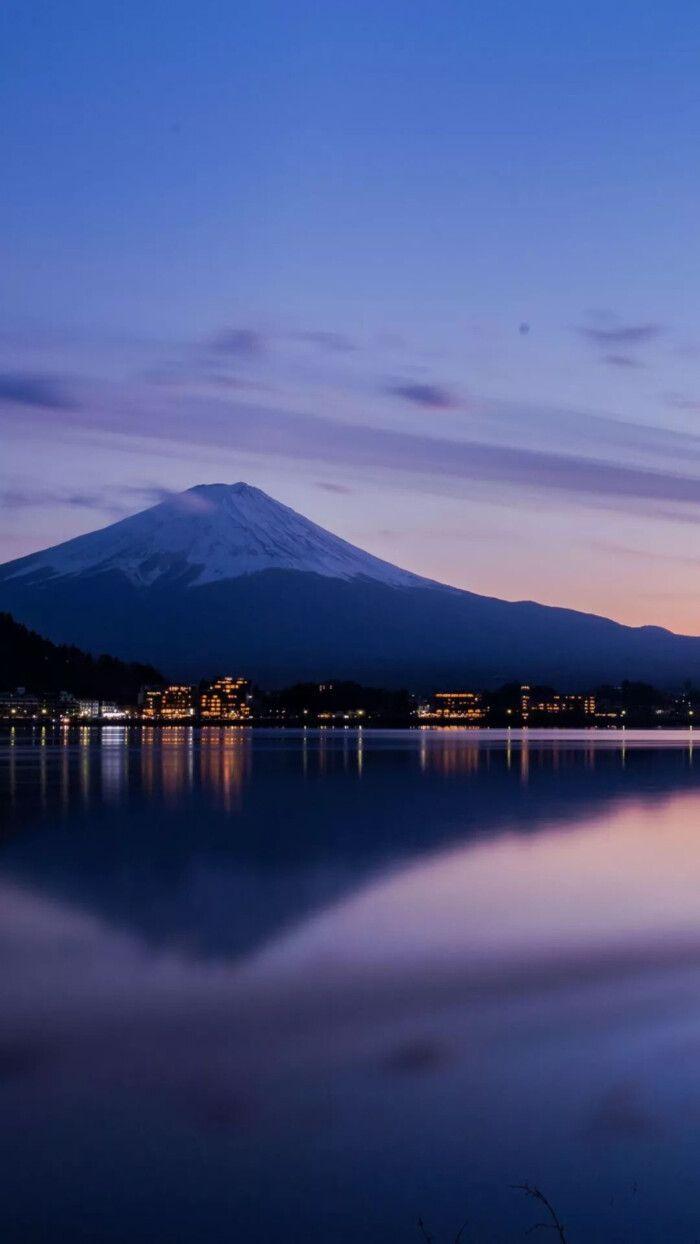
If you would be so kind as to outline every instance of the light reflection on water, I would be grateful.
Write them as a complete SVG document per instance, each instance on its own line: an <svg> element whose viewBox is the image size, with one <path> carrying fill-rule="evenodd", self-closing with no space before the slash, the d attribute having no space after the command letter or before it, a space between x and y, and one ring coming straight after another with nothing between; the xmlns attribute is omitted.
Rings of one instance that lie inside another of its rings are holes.
<svg viewBox="0 0 700 1244"><path fill-rule="evenodd" d="M508 1186L527 1179L545 1186L567 1223L571 1241L696 1239L700 1232L695 1180L700 1134L700 776L690 734L407 732L253 732L235 728L114 728L8 735L0 749L0 793L5 811L0 846L0 960L3 965L3 1005L0 1011L0 1191L5 1239L333 1240L412 1240L419 1212L447 1239L469 1213L474 1239L519 1239L533 1217Z"/></svg>

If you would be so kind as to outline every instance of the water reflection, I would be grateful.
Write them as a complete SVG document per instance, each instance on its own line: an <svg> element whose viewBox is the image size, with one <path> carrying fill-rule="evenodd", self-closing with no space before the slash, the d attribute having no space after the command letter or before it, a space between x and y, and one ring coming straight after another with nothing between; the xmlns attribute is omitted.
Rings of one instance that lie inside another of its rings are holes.
<svg viewBox="0 0 700 1244"><path fill-rule="evenodd" d="M239 806L251 774L254 753L252 732L241 727L213 726L196 731L193 727L131 728L126 726L84 727L77 729L42 727L30 733L14 728L6 733L3 763L9 806L16 805L18 765L25 785L36 785L44 810L49 810L49 784L60 783L61 797L70 803L77 782L83 799L89 802L92 789L98 799L122 802L136 781L143 795L161 800L174 807L194 789L206 790L230 812ZM566 767L593 772L602 763L607 780L612 767L625 768L629 753L658 747L659 735L632 732L592 736L590 731L577 738L550 735L537 737L533 731L483 732L442 728L406 735L394 750L422 772L450 779L475 775L492 764L509 772L516 766L520 786L529 787L533 770L557 772ZM292 732L277 742L278 750L308 778L321 777L339 768L360 778L365 764L366 731L321 729ZM667 732L663 737L663 751L685 750L688 767L693 765L694 756L692 732ZM372 754L380 754L390 736L371 732ZM271 745L272 733L258 732L255 751ZM60 778L48 771L60 754Z"/></svg>
<svg viewBox="0 0 700 1244"><path fill-rule="evenodd" d="M234 1230L242 1241L411 1240L418 1212L447 1239L469 1212L475 1239L517 1239L532 1218L509 1197L508 1184L528 1178L544 1184L560 1205L573 1241L694 1239L700 1044L700 780L688 735L615 738L427 732L397 735L339 731L257 734L234 728L141 730L14 736L0 755L5 830L0 855L0 959L3 964L3 1006L0 1012L0 1188L10 1239L221 1240Z"/></svg>
<svg viewBox="0 0 700 1244"><path fill-rule="evenodd" d="M126 752L127 732L126 727L110 726L102 728L100 736L101 778L102 797L109 802L119 802L123 799L126 788L127 772L127 756Z"/></svg>
<svg viewBox="0 0 700 1244"><path fill-rule="evenodd" d="M201 783L217 792L227 813L239 806L245 783L249 773L251 753L251 737L249 732L238 728L214 726L202 729L201 746Z"/></svg>
<svg viewBox="0 0 700 1244"><path fill-rule="evenodd" d="M672 791L697 784L688 735L664 736L665 747L655 747L659 736L537 736L535 731L481 734L446 730L397 735L330 730L275 734L232 727L141 729L114 726L52 735L45 730L11 736L1 759L5 832L15 834L11 867L50 886L83 890L84 901L122 909L132 923L174 937L181 907L176 903L158 922L149 911L156 889L169 886L173 862L190 875L216 874L218 890L235 889L240 868L253 869L268 898L263 911L247 923L262 936L281 911L288 920L295 908L300 918L314 904L393 862L431 851L445 841L483 838L512 829L528 834L563 817L569 827L607 803L637 794L640 781L647 790ZM52 827L39 852L22 829ZM214 946L234 949L222 918ZM280 879L280 862L297 877L294 886Z"/></svg>

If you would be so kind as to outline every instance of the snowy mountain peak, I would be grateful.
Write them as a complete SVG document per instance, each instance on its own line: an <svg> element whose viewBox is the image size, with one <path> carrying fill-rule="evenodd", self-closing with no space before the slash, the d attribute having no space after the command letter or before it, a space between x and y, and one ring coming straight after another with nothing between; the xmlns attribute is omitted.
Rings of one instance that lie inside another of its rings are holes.
<svg viewBox="0 0 700 1244"><path fill-rule="evenodd" d="M235 498L246 499L252 504L258 503L263 506L276 507L281 505L262 490L244 482L240 481L233 484L218 483L195 485L184 492L176 495L172 498L175 502L186 505L188 498L200 499L213 506L230 506Z"/></svg>
<svg viewBox="0 0 700 1244"><path fill-rule="evenodd" d="M366 578L396 587L422 585L426 581L379 559L342 540L251 485L242 483L197 485L154 506L106 527L5 566L3 579L26 578L56 579L117 571L136 586L150 586L161 580L183 580L189 587L275 569L303 571L338 579Z"/></svg>

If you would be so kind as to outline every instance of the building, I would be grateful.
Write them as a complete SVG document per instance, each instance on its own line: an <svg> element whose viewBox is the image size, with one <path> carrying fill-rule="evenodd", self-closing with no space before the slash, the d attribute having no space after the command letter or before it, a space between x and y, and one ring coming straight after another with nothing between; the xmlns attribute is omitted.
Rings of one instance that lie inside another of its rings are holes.
<svg viewBox="0 0 700 1244"><path fill-rule="evenodd" d="M560 694L548 688L539 688L521 687L521 708L522 718L525 723L531 717L540 718L556 718L567 721L583 721L594 718L596 713L596 703L595 696L591 694Z"/></svg>
<svg viewBox="0 0 700 1244"><path fill-rule="evenodd" d="M241 677L224 676L215 680L199 694L199 709L202 720L235 721L244 721L250 718L251 712L249 701L249 682Z"/></svg>
<svg viewBox="0 0 700 1244"><path fill-rule="evenodd" d="M99 701L99 718L106 721L116 721L123 720L129 717L129 711L122 706L110 701Z"/></svg>
<svg viewBox="0 0 700 1244"><path fill-rule="evenodd" d="M530 715L531 689L529 685L523 684L520 689L520 713L523 724L527 724Z"/></svg>
<svg viewBox="0 0 700 1244"><path fill-rule="evenodd" d="M47 704L37 696L26 692L26 688L20 687L11 692L0 692L0 719L13 721L34 720L47 715Z"/></svg>
<svg viewBox="0 0 700 1244"><path fill-rule="evenodd" d="M179 721L193 720L195 716L197 696L195 688L188 685L174 684L161 688L146 688L141 696L142 717L146 720Z"/></svg>
<svg viewBox="0 0 700 1244"><path fill-rule="evenodd" d="M54 721L59 720L63 723L79 720L122 720L129 716L128 711L115 703L93 699L80 699L65 691L58 693L43 692L38 694L28 693L25 688L18 688L14 691L0 693L0 719L15 721Z"/></svg>
<svg viewBox="0 0 700 1244"><path fill-rule="evenodd" d="M192 685L174 684L161 688L145 688L140 695L141 716L144 720L185 722L200 719L204 721L238 722L248 720L251 715L248 681L240 677L224 676L215 680L200 691ZM103 707L102 715L107 716Z"/></svg>
<svg viewBox="0 0 700 1244"><path fill-rule="evenodd" d="M107 701L91 698L77 698L61 693L60 700L61 713L62 719L70 718L85 721L95 721L99 720L112 721L124 720L130 716L130 710L112 701Z"/></svg>
<svg viewBox="0 0 700 1244"><path fill-rule="evenodd" d="M99 717L100 711L100 701L93 699L79 699L77 702L77 714L79 718L86 719L95 719Z"/></svg>
<svg viewBox="0 0 700 1244"><path fill-rule="evenodd" d="M562 696L563 712L586 717L595 717L596 711L596 699L594 694L571 694Z"/></svg>
<svg viewBox="0 0 700 1244"><path fill-rule="evenodd" d="M418 712L419 718L435 722L465 722L476 724L485 720L488 709L484 704L482 693L467 691L445 691L434 694L430 704L421 706Z"/></svg>
<svg viewBox="0 0 700 1244"><path fill-rule="evenodd" d="M159 719L162 702L162 689L146 687L142 689L139 695L139 705L141 716L144 720L154 720Z"/></svg>

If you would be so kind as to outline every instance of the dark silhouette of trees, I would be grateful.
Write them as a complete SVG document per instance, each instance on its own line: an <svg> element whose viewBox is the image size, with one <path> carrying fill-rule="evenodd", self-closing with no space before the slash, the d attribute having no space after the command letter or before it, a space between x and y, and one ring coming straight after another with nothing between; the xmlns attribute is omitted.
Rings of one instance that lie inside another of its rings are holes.
<svg viewBox="0 0 700 1244"><path fill-rule="evenodd" d="M21 686L32 692L56 693L64 691L83 697L112 700L118 703L135 703L141 685L162 685L164 677L150 665L124 662L105 654L94 657L73 646L57 645L17 622L9 613L0 613L0 689L9 691Z"/></svg>

